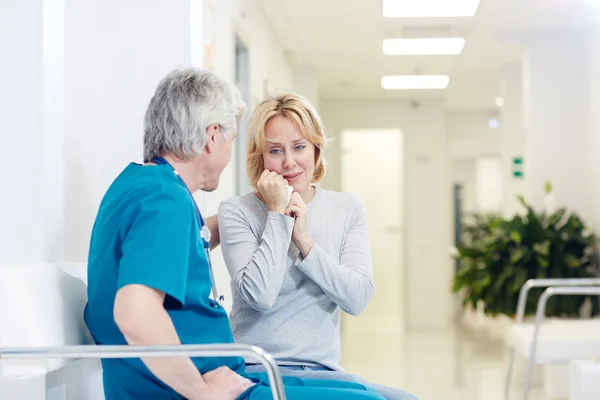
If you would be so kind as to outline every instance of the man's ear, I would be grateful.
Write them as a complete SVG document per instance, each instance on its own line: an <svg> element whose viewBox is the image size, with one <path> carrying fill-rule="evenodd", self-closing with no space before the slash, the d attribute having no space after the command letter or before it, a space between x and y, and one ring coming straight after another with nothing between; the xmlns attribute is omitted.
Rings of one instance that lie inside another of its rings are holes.
<svg viewBox="0 0 600 400"><path fill-rule="evenodd" d="M214 151L215 147L215 141L217 136L215 136L219 133L220 129L218 124L214 124L212 125L211 125L207 128L206 133L208 138L207 142L205 146L205 150L207 153L211 153Z"/></svg>

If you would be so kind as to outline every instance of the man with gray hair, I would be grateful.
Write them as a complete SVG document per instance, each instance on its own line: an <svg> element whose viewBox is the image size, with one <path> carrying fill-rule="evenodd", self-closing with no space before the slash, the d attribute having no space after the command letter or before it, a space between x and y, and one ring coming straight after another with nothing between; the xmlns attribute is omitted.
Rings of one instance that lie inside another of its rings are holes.
<svg viewBox="0 0 600 400"><path fill-rule="evenodd" d="M196 69L179 69L168 74L159 84L146 112L144 127L144 164L130 163L109 187L101 203L92 232L88 263L88 302L83 315L97 345L159 345L233 343L233 338L227 314L217 300L210 298L212 283L208 251L219 243L217 238L210 239L209 230L191 194L198 190L213 191L218 187L220 174L230 160L233 141L237 135L236 118L240 118L246 109L239 92L233 85L210 72ZM210 400L269 399L271 394L265 374L247 374L242 357L201 358L174 357L170 358L106 359L102 361L105 396L107 400L151 399L206 399ZM286 393L289 399L384 399L363 385L340 382L314 381L286 377Z"/></svg>

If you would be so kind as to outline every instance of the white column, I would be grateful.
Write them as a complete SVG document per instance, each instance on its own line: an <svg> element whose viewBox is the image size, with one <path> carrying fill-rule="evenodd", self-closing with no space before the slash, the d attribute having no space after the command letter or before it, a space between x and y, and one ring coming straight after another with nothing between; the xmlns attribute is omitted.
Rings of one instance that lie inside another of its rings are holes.
<svg viewBox="0 0 600 400"><path fill-rule="evenodd" d="M44 186L41 172L43 168L44 158L44 144L43 140L44 116L43 103L44 85L43 30L44 2L40 0L10 0L0 2L0 104L0 119L2 123L3 150L0 177L2 184L2 196L0 196L0 262L38 262L44 260Z"/></svg>
<svg viewBox="0 0 600 400"><path fill-rule="evenodd" d="M404 213L405 229L405 283L406 325L408 329L416 331L440 331L448 328L452 320L453 312L453 300L450 292L453 270L453 262L449 253L450 247L453 242L452 219L452 188L450 178L450 160L446 117L442 104L433 102L416 110L403 110L390 107L386 112L404 114L395 126L400 126L405 135L404 186L405 200ZM372 123L384 125L389 122L378 118L382 110L375 110L369 117ZM361 119L367 112L359 108L352 110L354 118ZM352 122L344 115L348 125Z"/></svg>
<svg viewBox="0 0 600 400"><path fill-rule="evenodd" d="M503 66L501 73L500 95L504 102L500 109L501 131L501 157L502 179L502 195L501 210L507 218L523 211L523 207L519 203L516 196L520 195L529 200L530 194L528 166L531 161L525 157L527 152L526 141L526 134L524 122L522 71L521 64ZM523 162L521 169L523 173L521 177L513 175L515 167L514 163L516 158L520 158Z"/></svg>
<svg viewBox="0 0 600 400"><path fill-rule="evenodd" d="M596 232L600 232L600 27L597 26L589 30L587 39L588 45L589 84L590 92L589 114L590 128L592 139L592 144L591 148L592 152L592 164L591 169L592 173L593 207L593 216L591 220L593 227Z"/></svg>
<svg viewBox="0 0 600 400"><path fill-rule="evenodd" d="M544 206L544 184L548 179L553 184L557 207L566 206L586 219L591 216L594 203L591 174L593 150L589 126L589 73L585 38L582 34L564 32L556 33L545 32L542 37L530 41L523 65L525 92L525 126L528 132L529 146L528 165L533 205L540 208Z"/></svg>
<svg viewBox="0 0 600 400"><path fill-rule="evenodd" d="M0 263L29 263L42 262L56 257L49 242L49 227L55 220L46 221L46 217L55 207L56 195L48 194L49 184L57 170L52 167L49 154L54 147L44 137L60 124L60 118L56 118L56 111L60 106L47 106L49 100L56 96L60 102L60 94L52 91L58 88L52 78L60 79L60 61L56 57L60 40L56 17L49 3L42 0L9 0L0 2L0 114L2 125L3 151L0 172L2 191L0 198ZM0 398L29 399L43 398L46 391L45 377L14 381L0 376Z"/></svg>

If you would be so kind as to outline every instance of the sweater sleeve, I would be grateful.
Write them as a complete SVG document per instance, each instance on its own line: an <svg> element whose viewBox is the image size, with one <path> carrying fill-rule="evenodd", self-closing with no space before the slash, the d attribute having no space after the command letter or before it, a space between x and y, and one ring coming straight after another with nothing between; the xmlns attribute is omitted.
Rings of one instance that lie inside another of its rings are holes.
<svg viewBox="0 0 600 400"><path fill-rule="evenodd" d="M232 290L238 291L242 298L253 308L259 311L265 311L271 308L275 302L281 289L286 268L287 251L290 245L294 220L280 213L269 211L262 236L258 238L253 232L249 222L241 208L230 200L226 200L219 206L218 220L223 257L232 281Z"/></svg>
<svg viewBox="0 0 600 400"><path fill-rule="evenodd" d="M374 291L371 257L365 208L363 204L359 199L352 196L353 202L348 218L349 226L344 239L339 263L327 253L315 242L307 257L296 266L320 287L326 295L348 314L358 315L365 309Z"/></svg>

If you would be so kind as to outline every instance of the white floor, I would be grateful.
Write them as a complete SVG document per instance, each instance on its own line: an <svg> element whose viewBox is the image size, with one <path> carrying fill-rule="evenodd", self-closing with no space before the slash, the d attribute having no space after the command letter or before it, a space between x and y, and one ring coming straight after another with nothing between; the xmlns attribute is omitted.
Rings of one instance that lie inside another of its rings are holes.
<svg viewBox="0 0 600 400"><path fill-rule="evenodd" d="M350 372L358 374L373 382L403 388L413 393L421 400L504 400L503 389L506 365L506 353L501 342L493 339L483 332L477 332L456 326L446 332L434 333L417 333L405 332L400 323L390 323L389 318L384 325L373 322L367 324L359 323L361 317L349 321L345 318L342 336L342 365ZM543 391L539 387L532 390L529 400L551 400L543 395ZM512 399L522 399L521 392L513 391Z"/></svg>

